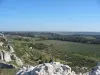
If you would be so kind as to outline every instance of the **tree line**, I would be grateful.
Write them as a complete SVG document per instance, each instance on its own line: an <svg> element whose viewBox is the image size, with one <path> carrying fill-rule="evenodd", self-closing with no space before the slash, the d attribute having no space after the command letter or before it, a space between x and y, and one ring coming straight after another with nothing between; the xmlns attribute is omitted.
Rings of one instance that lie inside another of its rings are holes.
<svg viewBox="0 0 100 75"><path fill-rule="evenodd" d="M81 43L94 44L100 44L100 38L96 38L97 36L94 38L96 39L89 39L82 36L69 35L56 35L58 36L48 37L49 40L59 40L64 41L77 42ZM99 35L98 37L100 37Z"/></svg>

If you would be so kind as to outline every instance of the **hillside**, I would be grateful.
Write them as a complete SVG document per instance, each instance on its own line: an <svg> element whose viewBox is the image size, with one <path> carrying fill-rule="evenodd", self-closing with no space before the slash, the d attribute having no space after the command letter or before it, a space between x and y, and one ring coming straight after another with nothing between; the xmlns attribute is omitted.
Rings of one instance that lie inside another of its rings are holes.
<svg viewBox="0 0 100 75"><path fill-rule="evenodd" d="M83 65L87 67L91 67L90 68L94 66L100 59L99 60L100 54L99 56L100 52L100 45L86 44L79 43L69 42L64 41L52 40L34 40L38 38L32 38L30 39L34 41L27 41L29 42L25 41L13 40L14 46L15 44L15 49L16 53L19 57L24 58L24 60L28 63L36 64L35 62L39 61L38 60L42 62L44 61L49 62L51 58L54 60L58 61L62 61L63 63L68 64L71 66L74 66L75 68L75 65L79 66L83 66ZM31 61L27 61L27 59L29 60Z"/></svg>
<svg viewBox="0 0 100 75"><path fill-rule="evenodd" d="M62 35L100 35L100 32L63 32L65 31L59 32L60 31L56 32L52 32L54 33Z"/></svg>
<svg viewBox="0 0 100 75"><path fill-rule="evenodd" d="M84 67L88 68L84 71L86 72L96 65L96 63L100 61L100 52L99 48L100 50L100 45L98 44L90 44L84 43L70 42L66 41L54 40L45 39L42 37L30 37L15 35L17 36L13 35L15 36L8 36L7 34L6 38L10 41L8 42L13 49L14 51L14 53L12 51L11 55L13 54L19 59L17 60L21 60L24 65L23 66L29 65L33 65L33 66L45 63L49 63L54 61L59 62L60 62L65 65L68 65L72 67L72 71L73 70L76 72L81 72L81 69ZM9 75L12 75L18 71L19 67L21 67L21 65L19 65L16 63L17 62L12 60L7 62L5 61L7 64L11 64L16 66L17 68L10 69L10 71ZM7 49L9 53L10 52L8 48L3 45L0 48L0 49L6 51ZM5 69L1 69L0 71L3 71L0 73L8 73L9 69L3 68ZM77 71L76 69L77 67ZM6 42L5 43L6 45Z"/></svg>

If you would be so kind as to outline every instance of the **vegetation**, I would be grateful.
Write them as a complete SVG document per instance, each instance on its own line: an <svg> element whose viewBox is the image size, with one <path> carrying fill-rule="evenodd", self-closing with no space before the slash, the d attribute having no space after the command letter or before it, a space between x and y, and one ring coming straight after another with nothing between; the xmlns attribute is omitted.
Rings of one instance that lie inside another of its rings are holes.
<svg viewBox="0 0 100 75"><path fill-rule="evenodd" d="M27 42L22 40L23 41L18 41L17 39L17 42L14 38L13 43L14 43L17 56L18 56L22 59L24 59L24 61L27 65L28 63L30 64L34 64L34 65L45 62L50 62L50 60L58 61L58 60L65 64L68 64L73 67L74 66L78 66L82 67L83 65L87 67L91 67L90 68L94 66L96 63L100 61L99 56L100 58L100 52L99 48L100 50L100 45L89 44L85 44L72 42L63 41L53 40L43 40L31 42L32 41ZM32 49L29 48L32 47Z"/></svg>
<svg viewBox="0 0 100 75"><path fill-rule="evenodd" d="M93 39L95 37L92 37L92 40L89 36L88 39L86 35L86 37L82 36L69 35L57 35L59 36L55 36L51 38L51 37L48 39L57 40L65 41L76 42L81 43L94 44L100 44L100 39L95 39L97 38Z"/></svg>
<svg viewBox="0 0 100 75"><path fill-rule="evenodd" d="M21 58L25 65L28 64L32 65L36 65L41 63L48 62L56 61L61 62L61 63L70 65L72 67L77 67L75 66L84 67L82 66L90 68L94 66L95 66L96 63L100 61L100 43L99 45L100 41L99 36L87 36L83 35L85 36L75 35L61 35L50 33L51 34L46 33L48 34L43 33L42 35L40 34L36 35L38 34L30 34L35 36L30 37L29 32L27 36L26 33L24 36L22 35L17 34L17 36L13 35L11 37L12 44L14 45L15 52L17 56Z"/></svg>
<svg viewBox="0 0 100 75"><path fill-rule="evenodd" d="M15 73L19 70L13 69L0 69L0 75L15 75Z"/></svg>

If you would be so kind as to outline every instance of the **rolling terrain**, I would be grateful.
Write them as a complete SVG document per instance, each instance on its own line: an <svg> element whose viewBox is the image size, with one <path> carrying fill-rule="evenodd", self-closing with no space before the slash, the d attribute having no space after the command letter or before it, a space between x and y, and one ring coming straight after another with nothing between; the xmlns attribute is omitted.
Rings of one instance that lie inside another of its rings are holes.
<svg viewBox="0 0 100 75"><path fill-rule="evenodd" d="M32 64L36 62L35 59L39 60L39 59L42 55L40 54L44 54L43 60L46 60L48 62L51 57L51 55L52 55L54 59L54 60L58 61L62 61L63 63L68 64L72 66L76 66L75 65L79 66L83 66L83 65L87 67L91 67L95 65L98 61L99 63L100 57L99 59L100 55L99 56L100 52L100 45L92 44L77 43L73 42L62 41L54 40L34 40L36 38L33 38L33 42L32 41L26 42L27 41L22 41L14 40L13 44L14 42L15 44L15 49L19 57L20 56L26 56L26 54L28 55L29 53L30 57L29 58L32 58L30 60ZM29 50L30 47L34 48L31 50ZM24 55L23 54L23 53L27 53ZM28 58L28 57L25 58L27 58L26 61ZM34 60L34 61L32 60L33 58ZM23 49L20 48L22 47ZM19 48L18 46L19 44ZM50 55L48 55L49 53ZM43 47L45 48L42 48Z"/></svg>
<svg viewBox="0 0 100 75"><path fill-rule="evenodd" d="M72 67L73 71L74 69L74 72L77 66L81 68L83 67L83 66L88 68L90 71L90 68L94 67L96 64L96 63L100 61L100 46L99 42L98 44L87 43L86 41L86 43L76 42L66 41L66 38L65 40L49 39L46 37L50 37L54 36L53 37L57 36L59 39L58 35L50 33L51 34L46 33L46 34L44 33L40 35L40 34L35 35L37 36L32 35L34 34L30 35L32 33L28 34L24 34L22 32L19 36L19 34L15 35L16 34L12 35L7 35L5 36L9 39L9 43L11 43L12 44L15 51L14 53L21 59L22 59L22 61L24 65L24 66L29 64L34 66L39 64L51 62L53 61L60 62L66 65L67 64ZM82 36L82 41L85 38L89 40L93 40L97 39L93 36ZM7 75L13 75L19 68L15 69L10 69L10 73ZM7 74L9 70L6 69L2 70L1 68L1 73L3 73ZM80 35L78 39L80 40ZM62 35L61 38L63 38ZM73 38L74 36L71 37ZM76 35L75 37L77 38ZM68 36L67 38L69 38ZM70 39L72 40L74 39ZM2 47L1 48L2 50Z"/></svg>

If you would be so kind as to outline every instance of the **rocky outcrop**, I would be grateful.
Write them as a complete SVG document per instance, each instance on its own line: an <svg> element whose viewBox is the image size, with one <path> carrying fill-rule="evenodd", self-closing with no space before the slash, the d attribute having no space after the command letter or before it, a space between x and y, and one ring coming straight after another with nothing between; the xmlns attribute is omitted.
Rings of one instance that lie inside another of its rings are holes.
<svg viewBox="0 0 100 75"><path fill-rule="evenodd" d="M11 53L7 51L2 50L4 51L0 51L0 60L6 62L15 61L15 62L17 65L22 66L23 64L22 60L15 55L14 53Z"/></svg>
<svg viewBox="0 0 100 75"><path fill-rule="evenodd" d="M2 42L0 42L0 46L2 47L4 43Z"/></svg>
<svg viewBox="0 0 100 75"><path fill-rule="evenodd" d="M24 67L19 70L16 75L100 75L100 63L95 67L92 69L93 70L87 73L83 73L75 74L75 72L70 70L72 69L67 65L60 64L59 62L54 62L52 63L46 63L38 65L34 67L32 66Z"/></svg>
<svg viewBox="0 0 100 75"><path fill-rule="evenodd" d="M90 75L100 75L100 63L98 63L96 67L95 66L89 74Z"/></svg>
<svg viewBox="0 0 100 75"><path fill-rule="evenodd" d="M4 39L6 40L4 42L0 42L0 46L4 47L3 46L3 44L6 43L5 46L7 49L8 50L0 50L0 63L2 64L1 60L2 61L4 62L2 63L6 63L13 62L13 65L15 62L18 66L22 66L23 64L22 60L21 59L17 57L15 53L16 53L10 41L8 41L8 39L1 33L0 32L0 36L3 40Z"/></svg>
<svg viewBox="0 0 100 75"><path fill-rule="evenodd" d="M9 52L2 50L4 51L0 51L0 60L7 62L10 62L11 60L11 54Z"/></svg>
<svg viewBox="0 0 100 75"><path fill-rule="evenodd" d="M13 61L14 59L17 65L22 66L23 64L22 60L19 58L14 54L12 54L11 58Z"/></svg>
<svg viewBox="0 0 100 75"><path fill-rule="evenodd" d="M15 52L13 48L10 44L8 44L8 48L10 51L8 52L13 53Z"/></svg>
<svg viewBox="0 0 100 75"><path fill-rule="evenodd" d="M71 68L67 65L60 64L59 62L55 62L51 63L47 63L41 64L37 66L33 67L34 66L26 67L21 68L19 72L17 72L17 75L76 75L74 71L71 71Z"/></svg>

